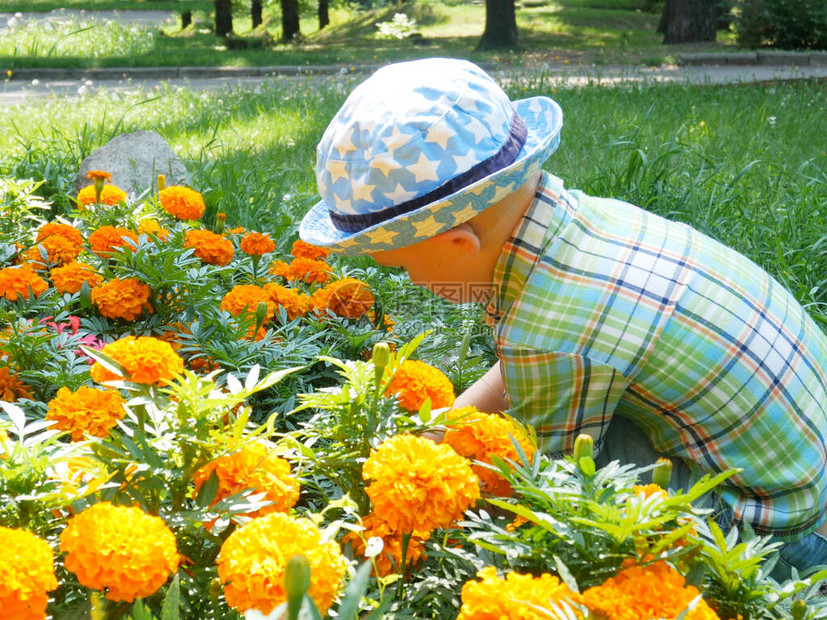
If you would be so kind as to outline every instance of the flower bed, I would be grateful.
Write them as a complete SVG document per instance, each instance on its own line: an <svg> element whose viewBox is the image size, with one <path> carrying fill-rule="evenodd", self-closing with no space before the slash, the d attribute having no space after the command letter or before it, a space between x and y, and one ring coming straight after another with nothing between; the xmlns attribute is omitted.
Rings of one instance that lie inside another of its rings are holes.
<svg viewBox="0 0 827 620"><path fill-rule="evenodd" d="M813 599L823 574L778 585L768 577L776 546L765 539L722 532L696 502L730 474L703 479L687 492L668 491L670 465L595 467L589 438L582 436L570 458L552 460L537 452L533 432L509 418L452 406L455 385L432 363L416 358L428 334L411 338L397 330L376 301L381 285L314 246L224 226L223 217L205 227L203 199L192 188L163 188L138 200L128 199L98 170L68 219L44 222L31 202L12 203L6 216L16 223L0 236L0 407L0 569L0 608L17 618L72 617L90 610L94 617L188 618L286 617L520 619L543 618L827 618L824 604ZM656 484L640 485L640 477L652 469Z"/></svg>

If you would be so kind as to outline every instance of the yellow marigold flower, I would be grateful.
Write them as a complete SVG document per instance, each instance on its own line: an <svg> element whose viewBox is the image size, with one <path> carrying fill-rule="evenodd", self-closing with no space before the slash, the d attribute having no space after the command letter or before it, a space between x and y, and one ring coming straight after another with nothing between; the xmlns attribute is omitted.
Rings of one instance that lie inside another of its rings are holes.
<svg viewBox="0 0 827 620"><path fill-rule="evenodd" d="M493 415L480 412L474 407L465 407L448 412L449 417L458 419L457 423L450 425L445 434L444 442L451 446L457 453L469 459L491 464L493 456L517 462L520 458L511 438L518 443L530 460L537 449L519 426L512 421L500 415ZM480 480L483 491L487 494L503 497L511 496L512 492L510 484L498 473L480 465L474 465L473 470Z"/></svg>
<svg viewBox="0 0 827 620"><path fill-rule="evenodd" d="M12 374L10 368L5 366L0 368L0 400L8 402L15 402L22 398L29 399L33 399L29 386L20 381L16 374Z"/></svg>
<svg viewBox="0 0 827 620"><path fill-rule="evenodd" d="M66 553L65 567L77 576L79 582L86 587L106 592L105 597L111 600L128 602L151 595L157 591L177 569L179 561L174 534L159 517L148 515L137 507L115 506L108 502L102 502L88 508L71 519L60 536L60 550Z"/></svg>
<svg viewBox="0 0 827 620"><path fill-rule="evenodd" d="M30 291L37 297L44 293L48 288L48 284L36 272L30 264L24 264L22 265L0 269L0 297L4 297L10 301L15 301L19 298L28 299Z"/></svg>
<svg viewBox="0 0 827 620"><path fill-rule="evenodd" d="M151 291L148 285L134 278L116 278L92 289L91 294L92 301L97 307L100 314L112 319L121 318L128 321L132 321L139 316L146 310L151 312L152 308L149 302Z"/></svg>
<svg viewBox="0 0 827 620"><path fill-rule="evenodd" d="M133 232L124 228L108 226L102 226L89 235L90 248L93 253L102 258L108 258L119 248L125 247L135 251L138 241L137 235Z"/></svg>
<svg viewBox="0 0 827 620"><path fill-rule="evenodd" d="M47 420L53 420L57 422L56 427L60 430L70 432L72 441L80 441L88 434L99 437L106 437L110 429L116 426L118 420L122 419L125 415L124 402L119 392L111 389L104 390L82 386L77 391L73 392L67 387L61 387L54 398L48 404Z"/></svg>
<svg viewBox="0 0 827 620"><path fill-rule="evenodd" d="M125 376L120 376L108 370L98 363L94 364L90 371L92 379L99 383L116 380L127 380L135 383L148 384L164 383L170 381L176 375L183 371L183 360L174 350L170 344L151 337L142 337L126 336L103 347L101 353L117 362L125 370Z"/></svg>
<svg viewBox="0 0 827 620"><path fill-rule="evenodd" d="M608 620L637 620L644 618L674 619L684 611L690 602L698 596L699 592L694 586L685 585L685 578L663 560L644 566L635 565L633 560L614 577L609 579L601 585L590 588L583 593L583 601L591 611L600 614ZM684 617L688 620L718 620L718 616L702 598L697 606Z"/></svg>
<svg viewBox="0 0 827 620"><path fill-rule="evenodd" d="M357 279L345 278L334 282L314 293L313 301L317 309L321 311L329 310L338 316L353 319L358 319L368 314L374 303L375 299L368 284Z"/></svg>
<svg viewBox="0 0 827 620"><path fill-rule="evenodd" d="M580 604L580 595L572 591L556 577L546 573L536 577L509 572L504 579L498 577L496 568L488 566L478 572L477 576L481 581L472 580L465 583L461 593L462 606L457 620L539 620L550 617L536 608L548 609L550 604L567 605L571 608L576 618L584 617L575 607ZM641 620L642 616L635 619Z"/></svg>
<svg viewBox="0 0 827 620"><path fill-rule="evenodd" d="M262 443L253 443L243 447L237 451L218 458L201 467L193 477L196 493L215 471L218 482L218 491L212 505L244 489L250 489L258 493L264 493L270 504L246 516L261 516L274 512L288 512L299 499L300 483L291 473L290 462L275 455L271 455L268 447Z"/></svg>
<svg viewBox="0 0 827 620"><path fill-rule="evenodd" d="M392 437L373 450L363 466L363 479L373 481L365 490L372 502L376 516L386 522L393 531L405 533L412 532L423 534L437 528L447 528L477 501L480 495L478 480L466 459L460 456L449 446L409 434Z"/></svg>
<svg viewBox="0 0 827 620"><path fill-rule="evenodd" d="M194 248L196 257L206 263L221 266L227 265L232 260L234 253L231 242L222 236L206 230L192 230L185 233L184 248Z"/></svg>
<svg viewBox="0 0 827 620"><path fill-rule="evenodd" d="M291 253L295 258L305 258L313 260L325 259L331 253L328 249L310 244L300 239L294 242L292 246Z"/></svg>
<svg viewBox="0 0 827 620"><path fill-rule="evenodd" d="M264 323L268 322L274 315L275 307L274 303L266 291L262 288L255 285L237 285L230 290L222 299L220 308L235 316L239 316L243 313L256 314L259 303L264 302L267 306L267 311L265 316Z"/></svg>
<svg viewBox="0 0 827 620"><path fill-rule="evenodd" d="M125 201L127 197L126 193L118 187L114 185L104 185L101 190L100 203L111 206ZM88 206L96 203L96 193L94 185L89 185L80 190L77 197L78 202L83 206Z"/></svg>
<svg viewBox="0 0 827 620"><path fill-rule="evenodd" d="M648 499L648 498L656 495L665 500L669 498L668 492L656 484L651 483L644 485L633 485L633 491L636 495L643 494L644 498Z"/></svg>
<svg viewBox="0 0 827 620"><path fill-rule="evenodd" d="M323 542L318 528L310 519L292 517L278 512L254 519L231 534L223 544L217 562L219 577L223 584L227 603L242 613L254 608L267 615L277 606L287 601L283 583L286 564L292 556L300 554L306 558L311 568L309 595L324 617L338 592L347 568L347 563L337 543L333 541Z"/></svg>
<svg viewBox="0 0 827 620"><path fill-rule="evenodd" d="M61 483L59 492L68 497L75 498L82 487L87 487L88 492L94 492L111 477L104 464L91 456L80 455L59 460L50 468L49 479Z"/></svg>
<svg viewBox="0 0 827 620"><path fill-rule="evenodd" d="M360 533L350 532L343 538L343 542L349 542L353 545L354 553L357 558L363 558L366 551L366 542L373 538L381 538L383 544L382 551L374 557L375 567L374 574L382 577L401 572L402 562L402 533L391 529L387 523L372 513L361 520L365 531ZM415 566L424 553L423 541L430 537L428 532L424 537L412 536L409 541L407 550L406 565L410 567Z"/></svg>
<svg viewBox="0 0 827 620"><path fill-rule="evenodd" d="M138 234L156 238L164 241L168 239L170 230L162 228L157 221L150 219L146 219L139 222L137 228Z"/></svg>
<svg viewBox="0 0 827 620"><path fill-rule="evenodd" d="M310 297L296 290L285 287L275 283L269 283L263 286L263 290L268 294L270 299L277 305L285 308L289 319L294 319L305 314L310 311L313 306Z"/></svg>
<svg viewBox="0 0 827 620"><path fill-rule="evenodd" d="M112 174L104 171L96 170L90 170L87 174L87 179L90 179L94 181L111 181L112 177Z"/></svg>
<svg viewBox="0 0 827 620"><path fill-rule="evenodd" d="M90 288L94 288L102 283L103 279L100 275L96 273L93 267L87 264L78 262L72 262L63 266L53 268L50 272L50 278L54 286L59 293L64 294L68 293L72 294L77 293L81 290L84 282L88 283Z"/></svg>
<svg viewBox="0 0 827 620"><path fill-rule="evenodd" d="M440 370L421 361L413 360L406 360L400 365L386 390L387 395L396 394L402 407L409 411L417 411L424 403L426 398L430 398L431 408L439 408L452 405L455 398L453 387L450 381Z"/></svg>
<svg viewBox="0 0 827 620"><path fill-rule="evenodd" d="M266 254L275 250L276 246L270 237L266 234L255 232L250 232L241 240L240 247L242 251L249 255L256 255L260 256Z"/></svg>
<svg viewBox="0 0 827 620"><path fill-rule="evenodd" d="M182 220L198 220L203 214L205 209L205 205L202 194L189 188L181 186L170 186L159 191L159 197L162 208L170 214Z"/></svg>
<svg viewBox="0 0 827 620"><path fill-rule="evenodd" d="M4 617L16 620L45 620L48 601L48 592L57 588L58 584L54 569L52 550L48 543L27 530L14 529L0 526L0 596L0 608Z"/></svg>

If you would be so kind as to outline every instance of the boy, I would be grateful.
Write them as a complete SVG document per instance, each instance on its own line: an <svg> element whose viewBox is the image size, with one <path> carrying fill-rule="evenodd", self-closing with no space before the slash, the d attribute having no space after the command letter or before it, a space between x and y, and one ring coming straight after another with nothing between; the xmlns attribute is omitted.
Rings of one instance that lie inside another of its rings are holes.
<svg viewBox="0 0 827 620"><path fill-rule="evenodd" d="M481 69L463 60L431 59L386 66L357 87L331 122L317 148L317 179L322 200L305 216L299 232L305 241L343 253L369 253L379 264L405 267L413 281L454 302L488 299L487 314L501 360L456 402L490 412L507 410L535 427L547 453L567 453L579 433L588 432L608 457L650 464L660 454L684 464L682 485L703 474L741 468L718 492L726 507L724 525L749 523L758 534L772 534L784 542L779 567L803 570L827 562L825 439L827 430L827 339L793 297L752 262L692 229L615 200L593 198L564 188L561 181L539 169L558 144L563 115L554 101L542 96L513 102Z"/></svg>

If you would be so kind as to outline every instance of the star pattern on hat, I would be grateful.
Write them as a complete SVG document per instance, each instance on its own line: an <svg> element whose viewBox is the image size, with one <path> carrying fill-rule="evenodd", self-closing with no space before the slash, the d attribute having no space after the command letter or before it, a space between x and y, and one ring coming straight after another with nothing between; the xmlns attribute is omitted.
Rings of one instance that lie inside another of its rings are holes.
<svg viewBox="0 0 827 620"><path fill-rule="evenodd" d="M425 181L439 181L440 179L437 173L437 169L440 163L440 160L431 160L426 156L425 152L420 152L417 162L411 165L407 168L414 176L416 184Z"/></svg>

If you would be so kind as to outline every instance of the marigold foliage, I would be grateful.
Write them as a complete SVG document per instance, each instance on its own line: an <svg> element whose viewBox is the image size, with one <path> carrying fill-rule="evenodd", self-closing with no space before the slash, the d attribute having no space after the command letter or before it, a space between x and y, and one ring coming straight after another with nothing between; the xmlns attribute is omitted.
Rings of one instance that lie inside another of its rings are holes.
<svg viewBox="0 0 827 620"><path fill-rule="evenodd" d="M288 512L299 499L300 483L291 473L291 467L288 461L275 455L271 455L267 446L261 443L254 443L245 446L237 451L214 460L201 467L193 477L196 493L215 471L218 482L218 490L213 505L233 494L245 489L250 489L258 493L264 493L270 504L246 516L261 516L274 512Z"/></svg>
<svg viewBox="0 0 827 620"><path fill-rule="evenodd" d="M247 254L260 256L271 252L275 250L276 246L268 234L255 232L251 232L242 239L240 245L241 250Z"/></svg>
<svg viewBox="0 0 827 620"><path fill-rule="evenodd" d="M274 315L275 305L270 296L264 289L255 285L237 285L224 295L221 302L220 308L235 316L239 316L244 312L254 314L257 312L258 304L264 302L267 306L267 310L264 322L269 321Z"/></svg>
<svg viewBox="0 0 827 620"><path fill-rule="evenodd" d="M45 618L48 601L48 592L57 588L58 584L54 570L52 550L48 543L30 532L0 526L0 595L0 609L4 618L19 620L41 620Z"/></svg>
<svg viewBox="0 0 827 620"><path fill-rule="evenodd" d="M444 442L452 447L459 454L469 459L491 464L493 456L519 463L520 459L512 440L517 441L528 458L532 459L536 448L520 427L512 421L500 415L481 413L473 407L466 407L451 411L448 415L452 418L459 418L457 423L449 426L445 434ZM474 465L473 470L480 480L483 491L487 494L504 497L510 496L512 492L510 484L498 473L480 465Z"/></svg>
<svg viewBox="0 0 827 620"><path fill-rule="evenodd" d="M87 264L79 262L71 262L71 263L51 269L50 274L50 278L57 291L62 294L72 294L80 292L85 281L90 288L94 288L102 283L103 279L100 275L96 273L93 267Z"/></svg>
<svg viewBox="0 0 827 620"><path fill-rule="evenodd" d="M173 377L183 371L183 361L170 344L152 337L142 337L126 336L103 347L101 353L117 362L124 370L126 375L122 377L104 368L101 364L96 362L89 371L93 380L99 383L122 379L143 384L156 384L170 381Z"/></svg>
<svg viewBox="0 0 827 620"><path fill-rule="evenodd" d="M254 608L267 615L277 606L287 600L283 584L286 564L291 557L298 554L305 556L311 568L311 584L308 592L323 616L327 612L339 590L347 568L347 563L337 543L333 541L323 542L318 527L307 518L295 518L277 512L254 519L231 534L222 546L217 562L219 578L224 585L224 591L228 603L242 613Z"/></svg>
<svg viewBox="0 0 827 620"><path fill-rule="evenodd" d="M430 398L431 408L437 408L446 407L452 405L455 399L453 386L448 378L438 369L424 362L416 360L405 360L399 367L386 389L386 395L396 394L401 406L409 411L418 411L428 397Z"/></svg>
<svg viewBox="0 0 827 620"><path fill-rule="evenodd" d="M551 605L574 607L580 603L580 595L572 591L556 577L545 573L537 577L509 572L504 579L497 576L496 568L488 566L478 572L477 576L480 581L473 580L465 583L462 589L462 606L457 620L539 620L556 616L538 611L536 607L549 610ZM583 618L582 614L573 610L574 617ZM642 620L640 615L636 620Z"/></svg>
<svg viewBox="0 0 827 620"><path fill-rule="evenodd" d="M685 584L685 579L672 567L662 560L649 565L641 566L632 564L624 568L614 577L609 579L601 585L590 588L583 593L583 602L593 612L601 614L608 620L638 620L642 618L657 618L667 620L672 620L682 613L699 594L697 588ZM702 598L695 608L685 616L685 620L718 620L718 616Z"/></svg>
<svg viewBox="0 0 827 620"><path fill-rule="evenodd" d="M60 538L60 550L66 553L65 567L75 574L82 585L106 592L105 596L111 600L128 602L154 594L177 569L179 561L174 534L159 517L148 515L137 507L114 506L106 501L92 506L70 519Z"/></svg>
<svg viewBox="0 0 827 620"><path fill-rule="evenodd" d="M106 226L102 226L90 234L88 239L91 251L98 256L102 258L108 258L119 248L126 247L135 250L138 242L138 236L130 230L118 227Z"/></svg>
<svg viewBox="0 0 827 620"><path fill-rule="evenodd" d="M225 266L232 260L234 253L233 247L231 242L222 236L207 230L192 230L185 233L184 248L194 248L196 256L205 263L220 266Z"/></svg>
<svg viewBox="0 0 827 620"><path fill-rule="evenodd" d="M365 490L373 505L375 515L388 524L393 531L423 535L435 529L448 527L480 498L480 490L478 480L474 474L468 461L456 453L450 446L436 443L431 440L404 433L391 438L372 451L363 467L364 480L373 480Z"/></svg>
<svg viewBox="0 0 827 620"><path fill-rule="evenodd" d="M114 185L104 185L101 190L100 200L100 204L112 206L125 201L127 197L126 193L118 187ZM80 190L77 197L78 202L83 206L88 206L96 203L96 193L94 185L89 185Z"/></svg>
<svg viewBox="0 0 827 620"><path fill-rule="evenodd" d="M9 367L0 367L0 400L8 402L15 402L20 398L32 399L32 395L29 386L20 381L17 375L12 373Z"/></svg>
<svg viewBox="0 0 827 620"><path fill-rule="evenodd" d="M360 558L365 557L366 547L366 542L373 538L381 538L383 545L382 551L374 557L375 568L374 574L381 577L400 572L402 564L402 533L394 530L384 521L378 518L373 512L362 519L364 529L360 534L351 531L342 540L352 544L355 557ZM409 539L406 556L406 566L415 566L423 555L424 543L428 536L423 537L413 536Z"/></svg>
<svg viewBox="0 0 827 620"><path fill-rule="evenodd" d="M170 214L179 219L186 220L199 220L205 211L205 205L202 194L192 189L181 186L170 186L159 191L159 196L161 207Z"/></svg>
<svg viewBox="0 0 827 620"><path fill-rule="evenodd" d="M28 299L31 291L36 297L41 295L48 289L48 285L44 279L40 277L30 264L22 264L22 265L0 269L0 297L4 297L10 301L15 301L19 298Z"/></svg>
<svg viewBox="0 0 827 620"><path fill-rule="evenodd" d="M291 253L295 258L307 258L313 260L325 259L332 253L328 249L310 244L299 239L292 244Z"/></svg>
<svg viewBox="0 0 827 620"><path fill-rule="evenodd" d="M307 313L313 308L311 298L297 290L285 287L276 283L269 283L263 286L263 289L275 304L284 308L290 320L294 319Z"/></svg>
<svg viewBox="0 0 827 620"><path fill-rule="evenodd" d="M146 219L138 222L137 230L139 235L145 235L162 240L166 240L168 237L170 232L167 228L162 228L160 224L156 221L151 219Z"/></svg>
<svg viewBox="0 0 827 620"><path fill-rule="evenodd" d="M149 302L151 291L148 285L134 278L116 278L92 289L91 296L93 302L103 316L112 319L120 318L129 321L136 319L146 310L151 312L152 308Z"/></svg>
<svg viewBox="0 0 827 620"><path fill-rule="evenodd" d="M99 437L106 437L108 432L125 415L124 402L121 396L116 390L108 389L103 390L82 386L75 393L66 387L61 387L54 398L48 404L46 419L56 421L56 427L60 430L70 432L73 441L80 441L88 434Z"/></svg>

